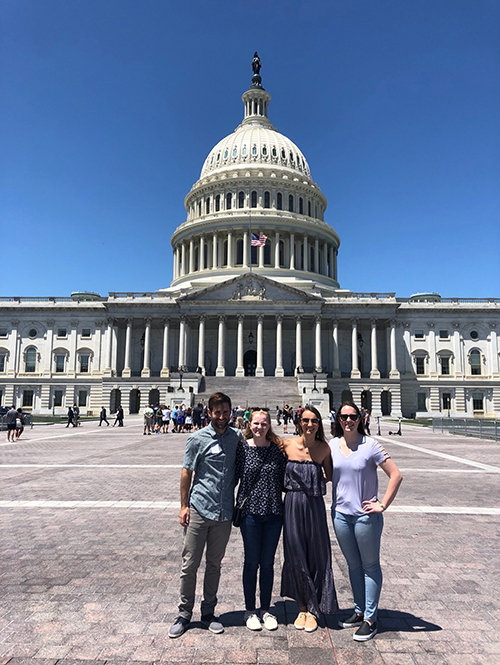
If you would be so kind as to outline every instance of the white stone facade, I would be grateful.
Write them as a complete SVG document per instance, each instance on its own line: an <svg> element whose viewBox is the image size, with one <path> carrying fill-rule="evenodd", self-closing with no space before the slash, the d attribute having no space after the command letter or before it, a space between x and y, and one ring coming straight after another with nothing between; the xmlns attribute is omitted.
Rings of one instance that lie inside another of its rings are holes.
<svg viewBox="0 0 500 665"><path fill-rule="evenodd" d="M263 395L259 387L266 385L268 406L280 405L286 388L294 393L296 402L314 402L324 413L347 397L367 406L373 415L463 415L500 416L500 368L498 339L500 299L442 299L434 293L399 299L392 294L354 293L339 288L337 262L340 240L334 229L324 221L327 200L311 177L306 158L293 142L277 132L268 119L269 94L255 82L243 96L245 118L236 131L218 143L205 160L200 177L185 199L187 218L173 233L174 270L171 286L152 293L112 293L107 297L82 293L66 298L0 298L0 404L21 406L36 413L62 413L76 401L83 412L98 412L102 404L113 411L119 400L126 412L137 412L150 403L192 402L206 385L238 390L233 377L239 378L246 394ZM265 247L251 247L252 234L267 236ZM245 394L232 395L237 402L245 403Z"/></svg>

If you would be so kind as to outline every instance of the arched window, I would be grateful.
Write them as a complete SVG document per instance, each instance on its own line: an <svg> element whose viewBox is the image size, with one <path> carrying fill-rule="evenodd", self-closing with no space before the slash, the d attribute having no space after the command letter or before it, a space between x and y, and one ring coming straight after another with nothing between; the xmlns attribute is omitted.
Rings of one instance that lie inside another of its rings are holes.
<svg viewBox="0 0 500 665"><path fill-rule="evenodd" d="M236 265L239 266L243 264L243 238L242 240L241 238L237 240L236 247Z"/></svg>
<svg viewBox="0 0 500 665"><path fill-rule="evenodd" d="M283 208L282 195L279 191L277 194L277 210L282 210Z"/></svg>
<svg viewBox="0 0 500 665"><path fill-rule="evenodd" d="M240 191L238 194L238 206L240 209L244 207L245 197L245 195L243 191Z"/></svg>
<svg viewBox="0 0 500 665"><path fill-rule="evenodd" d="M265 191L264 194L264 208L269 208L271 207L270 200L270 193L269 191Z"/></svg>
<svg viewBox="0 0 500 665"><path fill-rule="evenodd" d="M481 375L481 354L479 350L473 348L469 355L469 362L471 370L471 375Z"/></svg>
<svg viewBox="0 0 500 665"><path fill-rule="evenodd" d="M288 198L288 208L290 212L293 212L294 210L294 198L292 194L290 194Z"/></svg>
<svg viewBox="0 0 500 665"><path fill-rule="evenodd" d="M218 194L215 199L215 210L216 212L220 211L220 194Z"/></svg>
<svg viewBox="0 0 500 665"><path fill-rule="evenodd" d="M301 196L299 199L299 214L303 214L304 212L303 199Z"/></svg>
<svg viewBox="0 0 500 665"><path fill-rule="evenodd" d="M210 213L210 199L208 198L206 198L205 205L205 211L207 215Z"/></svg>
<svg viewBox="0 0 500 665"><path fill-rule="evenodd" d="M232 192L231 194L230 192L226 194L226 209L229 210L231 209L232 205Z"/></svg>
<svg viewBox="0 0 500 665"><path fill-rule="evenodd" d="M251 208L256 208L257 206L257 191L253 190L251 193Z"/></svg>
<svg viewBox="0 0 500 665"><path fill-rule="evenodd" d="M25 354L25 373L32 373L36 372L37 350L33 347L28 348Z"/></svg>
<svg viewBox="0 0 500 665"><path fill-rule="evenodd" d="M198 206L198 216L201 216L202 212L202 205L201 201L199 201Z"/></svg>

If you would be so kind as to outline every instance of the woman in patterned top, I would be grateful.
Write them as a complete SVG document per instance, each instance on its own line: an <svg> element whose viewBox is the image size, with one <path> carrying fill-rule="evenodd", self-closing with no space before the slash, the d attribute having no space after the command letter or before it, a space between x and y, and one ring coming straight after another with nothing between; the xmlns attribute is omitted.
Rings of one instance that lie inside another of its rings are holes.
<svg viewBox="0 0 500 665"><path fill-rule="evenodd" d="M279 447L280 439L273 433L268 409L256 409L251 412L245 435L245 440L238 444L236 459L236 478L239 483L236 504L242 507L241 531L244 545L243 587L245 600L245 624L251 630L261 630L261 620L267 630L275 630L278 625L276 618L269 611L273 587L274 559L281 532L283 508L282 498L285 458ZM258 569L260 592L260 617L256 610L256 590Z"/></svg>
<svg viewBox="0 0 500 665"><path fill-rule="evenodd" d="M351 617L339 622L341 628L359 626L353 637L357 642L371 639L377 632L376 620L382 581L382 572L380 566L380 545L383 526L383 511L393 502L403 478L396 465L382 446L374 439L366 435L361 412L353 402L345 402L337 413L334 425L335 438L330 441L333 467L332 494L332 518L338 542L347 562L354 599L354 612ZM378 488L377 469L378 465L390 479L382 501L378 500Z"/></svg>

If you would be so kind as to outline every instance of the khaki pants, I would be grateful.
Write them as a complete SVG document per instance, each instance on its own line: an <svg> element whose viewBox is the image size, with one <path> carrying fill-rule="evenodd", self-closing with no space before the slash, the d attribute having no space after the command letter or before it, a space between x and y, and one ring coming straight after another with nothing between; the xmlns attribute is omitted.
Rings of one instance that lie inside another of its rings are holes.
<svg viewBox="0 0 500 665"><path fill-rule="evenodd" d="M231 532L232 521L215 521L201 516L195 509L191 507L189 524L185 531L181 574L179 616L189 620L191 619L195 599L197 575L204 549L206 544L206 562L201 609L202 616L213 614L217 603L217 592L220 578L221 564Z"/></svg>

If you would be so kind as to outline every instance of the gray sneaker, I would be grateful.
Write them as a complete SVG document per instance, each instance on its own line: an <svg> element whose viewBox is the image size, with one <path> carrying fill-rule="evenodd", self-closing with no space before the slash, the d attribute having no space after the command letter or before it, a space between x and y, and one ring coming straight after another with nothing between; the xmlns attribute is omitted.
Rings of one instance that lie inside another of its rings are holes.
<svg viewBox="0 0 500 665"><path fill-rule="evenodd" d="M219 634L224 632L224 627L221 622L216 619L213 614L209 615L201 616L201 621L206 627L209 631L215 634Z"/></svg>
<svg viewBox="0 0 500 665"><path fill-rule="evenodd" d="M179 616L172 625L169 630L168 636L171 638L175 638L179 637L184 634L190 624L190 620L183 617Z"/></svg>

